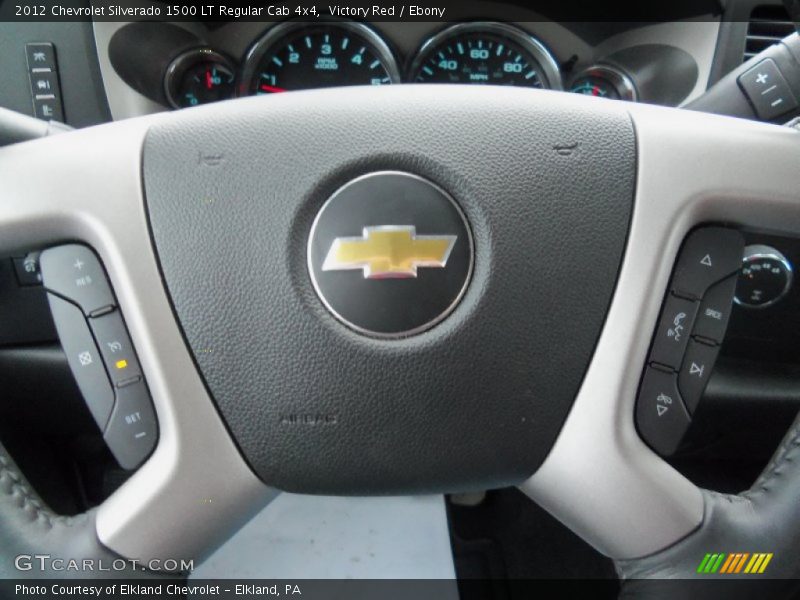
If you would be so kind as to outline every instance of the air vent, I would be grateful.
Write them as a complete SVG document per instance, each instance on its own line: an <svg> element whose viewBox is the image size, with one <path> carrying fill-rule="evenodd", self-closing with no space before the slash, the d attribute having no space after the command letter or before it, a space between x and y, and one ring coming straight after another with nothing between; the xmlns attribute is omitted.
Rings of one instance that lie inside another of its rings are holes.
<svg viewBox="0 0 800 600"><path fill-rule="evenodd" d="M795 27L784 7L779 5L763 5L755 8L751 14L746 37L746 43L743 61L748 60L762 51L795 31Z"/></svg>

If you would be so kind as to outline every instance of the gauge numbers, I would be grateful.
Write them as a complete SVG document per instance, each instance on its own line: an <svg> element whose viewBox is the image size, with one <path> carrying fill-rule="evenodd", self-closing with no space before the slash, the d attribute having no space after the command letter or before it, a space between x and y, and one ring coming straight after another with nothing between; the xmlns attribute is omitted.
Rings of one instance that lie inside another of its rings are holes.
<svg viewBox="0 0 800 600"><path fill-rule="evenodd" d="M451 83L508 85L538 88L560 88L558 68L553 58L540 43L519 29L500 23L465 23L450 27L426 42L420 50L411 68L411 80L420 83Z"/></svg>
<svg viewBox="0 0 800 600"><path fill-rule="evenodd" d="M343 22L309 26L297 23L289 23L274 28L254 47L248 58L247 93L260 95L304 89L354 85L383 85L399 81L399 71L393 56L383 41L367 27L356 23Z"/></svg>

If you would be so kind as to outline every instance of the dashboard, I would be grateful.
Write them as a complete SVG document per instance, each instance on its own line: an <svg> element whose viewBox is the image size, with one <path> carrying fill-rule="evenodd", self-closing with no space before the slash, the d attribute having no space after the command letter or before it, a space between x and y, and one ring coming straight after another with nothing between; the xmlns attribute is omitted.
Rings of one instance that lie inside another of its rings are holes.
<svg viewBox="0 0 800 600"><path fill-rule="evenodd" d="M118 119L165 110L184 108L233 98L335 86L446 83L507 85L566 91L607 98L677 106L690 101L705 90L711 71L720 24L716 19L630 24L621 28L593 22L588 28L542 20L504 22L496 4L486 2L474 20L444 23L430 22L366 22L342 19L288 20L272 23L235 22L212 27L202 23L93 23L100 68L112 115ZM148 39L149 47L141 51L141 39Z"/></svg>
<svg viewBox="0 0 800 600"><path fill-rule="evenodd" d="M265 95L296 90L349 85L386 85L404 82L427 83L479 83L561 89L558 64L546 48L535 38L513 26L497 22L458 23L447 27L424 42L407 68L399 63L390 47L379 34L361 22L335 21L322 24L288 21L273 27L253 45L246 55L238 85L235 62L209 48L199 48L188 51L173 61L167 71L165 86L171 106L178 108L244 95ZM607 93L604 88L597 87L598 93Z"/></svg>

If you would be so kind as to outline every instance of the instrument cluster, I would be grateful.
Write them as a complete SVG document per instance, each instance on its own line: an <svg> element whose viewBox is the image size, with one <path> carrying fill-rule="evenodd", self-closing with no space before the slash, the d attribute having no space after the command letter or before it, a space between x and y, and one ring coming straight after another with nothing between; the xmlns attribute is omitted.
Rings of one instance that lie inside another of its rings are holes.
<svg viewBox="0 0 800 600"><path fill-rule="evenodd" d="M559 64L545 45L525 31L512 25L492 21L459 23L446 27L425 41L407 61L401 63L388 43L371 27L357 21L337 21L317 23L286 21L273 26L250 47L241 65L211 48L190 49L173 60L166 72L164 88L166 98L174 108L188 107L234 97L272 94L305 89L355 85L383 85L401 83L450 83L506 85L559 90L564 89ZM594 71L576 79L571 91L615 98L634 99L628 89L618 90L620 82L627 85L625 74L606 71Z"/></svg>

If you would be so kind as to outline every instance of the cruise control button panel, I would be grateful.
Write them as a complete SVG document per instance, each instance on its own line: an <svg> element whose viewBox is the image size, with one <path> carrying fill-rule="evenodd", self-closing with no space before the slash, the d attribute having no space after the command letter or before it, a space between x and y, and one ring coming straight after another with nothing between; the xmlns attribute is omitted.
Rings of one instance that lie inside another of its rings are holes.
<svg viewBox="0 0 800 600"><path fill-rule="evenodd" d="M739 231L720 227L706 227L695 230L687 237L679 255L654 336L645 373L640 387L636 409L636 421L640 436L659 454L669 456L676 451L691 422L691 416L695 411L711 375L730 317L738 272L742 265L744 238Z"/></svg>
<svg viewBox="0 0 800 600"><path fill-rule="evenodd" d="M103 434L109 448L122 468L133 469L140 465L154 449L158 433L155 413L138 359L101 263L92 250L85 246L70 244L42 251L40 263L43 283L47 290L55 325L69 365L93 417Z"/></svg>

